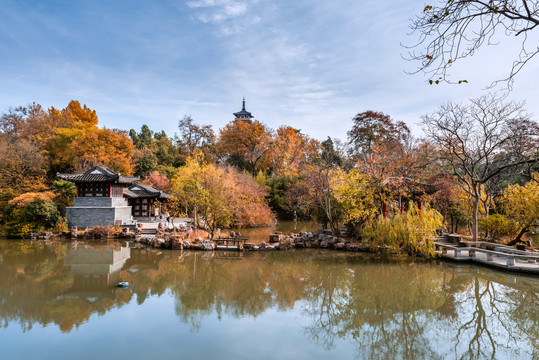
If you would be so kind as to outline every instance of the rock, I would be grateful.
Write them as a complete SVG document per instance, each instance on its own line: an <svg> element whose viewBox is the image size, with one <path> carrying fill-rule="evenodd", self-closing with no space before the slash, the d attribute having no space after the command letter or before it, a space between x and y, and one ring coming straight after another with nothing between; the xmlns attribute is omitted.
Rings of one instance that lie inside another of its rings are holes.
<svg viewBox="0 0 539 360"><path fill-rule="evenodd" d="M320 248L327 248L328 246L328 241L324 240L320 242L319 245Z"/></svg>
<svg viewBox="0 0 539 360"><path fill-rule="evenodd" d="M171 249L174 250L183 250L183 242L179 240L175 239L173 240L171 240Z"/></svg>
<svg viewBox="0 0 539 360"><path fill-rule="evenodd" d="M191 246L192 245L191 242L187 240L183 240L182 244L184 249L189 249Z"/></svg>
<svg viewBox="0 0 539 360"><path fill-rule="evenodd" d="M282 238L282 234L270 234L269 238L269 242L271 243L275 242L279 242Z"/></svg>
<svg viewBox="0 0 539 360"><path fill-rule="evenodd" d="M337 250L341 250L345 248L345 244L344 242L341 242L334 244L334 248Z"/></svg>
<svg viewBox="0 0 539 360"><path fill-rule="evenodd" d="M197 250L202 250L204 249L202 244L200 243L192 243L190 247L190 249Z"/></svg>
<svg viewBox="0 0 539 360"><path fill-rule="evenodd" d="M230 237L234 238L235 236L235 231L233 231L231 230L229 234Z"/></svg>
<svg viewBox="0 0 539 360"><path fill-rule="evenodd" d="M194 243L198 243L197 244L202 242L202 238L200 237L195 237L194 242Z"/></svg>
<svg viewBox="0 0 539 360"><path fill-rule="evenodd" d="M210 240L204 240L202 243L202 249L205 250L214 250L215 246L215 244Z"/></svg>
<svg viewBox="0 0 539 360"><path fill-rule="evenodd" d="M267 246L267 243L265 242L261 242L259 245L259 249L261 250L265 250Z"/></svg>
<svg viewBox="0 0 539 360"><path fill-rule="evenodd" d="M265 247L265 250L275 250L275 246L271 245L269 245Z"/></svg>
<svg viewBox="0 0 539 360"><path fill-rule="evenodd" d="M346 248L349 251L356 252L360 250L360 249L359 245L353 244L349 244L351 245Z"/></svg>
<svg viewBox="0 0 539 360"><path fill-rule="evenodd" d="M243 246L243 250L247 251L251 251L255 250L255 244L250 242L249 243L245 243Z"/></svg>

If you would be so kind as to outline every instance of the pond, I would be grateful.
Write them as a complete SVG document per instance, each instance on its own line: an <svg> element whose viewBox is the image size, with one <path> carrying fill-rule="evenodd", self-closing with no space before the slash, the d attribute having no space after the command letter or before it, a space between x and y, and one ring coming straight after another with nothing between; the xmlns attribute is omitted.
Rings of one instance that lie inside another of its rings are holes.
<svg viewBox="0 0 539 360"><path fill-rule="evenodd" d="M539 280L451 263L309 249L280 252L263 252L251 253L157 251L124 247L115 242L33 244L27 241L0 241L0 345L3 359L103 359L116 358L139 359L277 359L443 359L448 358L539 359ZM115 286L120 281L129 281L130 287L123 289Z"/></svg>

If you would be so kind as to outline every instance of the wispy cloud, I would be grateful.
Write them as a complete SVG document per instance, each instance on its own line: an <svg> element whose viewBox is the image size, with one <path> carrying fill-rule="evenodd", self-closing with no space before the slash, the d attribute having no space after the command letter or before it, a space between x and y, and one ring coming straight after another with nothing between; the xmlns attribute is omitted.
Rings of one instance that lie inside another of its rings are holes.
<svg viewBox="0 0 539 360"><path fill-rule="evenodd" d="M204 23L214 24L218 26L217 34L221 36L228 36L241 33L251 26L260 22L260 17L250 12L251 8L259 1L255 0L237 1L239 0L199 0L195 1L189 1L185 4L190 8L195 10L194 18Z"/></svg>

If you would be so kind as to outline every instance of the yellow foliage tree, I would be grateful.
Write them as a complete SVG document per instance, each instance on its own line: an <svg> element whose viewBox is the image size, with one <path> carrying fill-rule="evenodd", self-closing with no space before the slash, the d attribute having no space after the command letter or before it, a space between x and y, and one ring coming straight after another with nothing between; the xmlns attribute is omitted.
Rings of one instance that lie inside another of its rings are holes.
<svg viewBox="0 0 539 360"><path fill-rule="evenodd" d="M503 209L508 218L513 219L519 228L517 236L508 244L513 245L521 241L522 236L529 231L531 226L536 225L539 218L539 173L533 173L532 180L523 186L516 184L508 186L504 191L501 198Z"/></svg>
<svg viewBox="0 0 539 360"><path fill-rule="evenodd" d="M369 181L364 177L358 169L353 169L347 172L340 168L336 168L331 172L330 179L331 189L333 190L335 199L338 201L344 210L350 222L357 223L361 223L377 211L374 205L374 198L372 189L369 185Z"/></svg>

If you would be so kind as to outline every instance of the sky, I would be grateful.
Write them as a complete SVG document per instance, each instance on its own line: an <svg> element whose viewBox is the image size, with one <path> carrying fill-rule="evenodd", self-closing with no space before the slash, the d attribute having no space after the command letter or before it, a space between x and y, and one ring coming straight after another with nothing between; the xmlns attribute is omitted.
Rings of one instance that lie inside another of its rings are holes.
<svg viewBox="0 0 539 360"><path fill-rule="evenodd" d="M419 65L403 59L407 50L401 44L412 45L417 37L409 34L409 22L423 10L424 4L413 0L394 0L390 2L346 0L107 0L78 1L0 0L0 111L34 102L49 107L63 108L74 99L97 111L101 127L139 130L144 123L156 131L165 130L171 137L177 130L178 120L189 114L198 124L210 124L217 130L234 119L232 113L241 110L242 97L255 118L273 129L288 124L317 139L336 138L345 141L355 114L368 110L379 111L406 122L417 136L421 136L420 116L433 112L447 101L462 102L487 94L486 88L492 81L506 77L513 59L518 53L519 40L500 35L497 45L483 48L472 57L455 65L451 72L470 83L461 85L428 85L424 74L408 75ZM517 78L508 99L525 102L528 111L539 116L536 81L539 77L539 59L527 65Z"/></svg>

